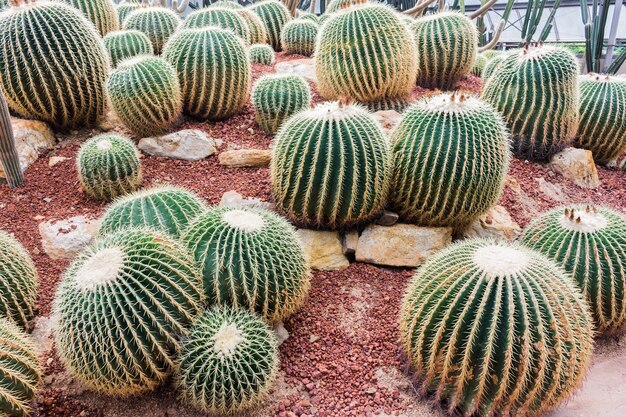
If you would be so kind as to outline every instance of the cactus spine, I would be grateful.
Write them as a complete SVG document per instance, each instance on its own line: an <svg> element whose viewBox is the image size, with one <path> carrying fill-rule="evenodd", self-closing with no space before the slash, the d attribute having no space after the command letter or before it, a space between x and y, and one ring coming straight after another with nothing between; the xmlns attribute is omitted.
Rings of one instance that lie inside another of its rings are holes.
<svg viewBox="0 0 626 417"><path fill-rule="evenodd" d="M111 59L111 63L114 68L123 60L140 55L152 55L154 52L151 41L144 33L137 30L122 30L108 33L103 39L105 47Z"/></svg>
<svg viewBox="0 0 626 417"><path fill-rule="evenodd" d="M605 207L576 206L554 209L540 216L525 229L521 242L525 245L542 253L562 266L574 277L592 309L597 329L603 334L618 334L626 328L626 219L624 215Z"/></svg>
<svg viewBox="0 0 626 417"><path fill-rule="evenodd" d="M183 233L182 239L202 269L208 305L241 307L257 313L268 322L275 322L284 319L299 309L306 299L310 285L310 271L301 245L292 226L284 219L277 215L264 209L253 207L220 207L207 211L196 218Z"/></svg>
<svg viewBox="0 0 626 417"><path fill-rule="evenodd" d="M497 66L497 70L487 79L481 96L493 105L504 116L513 138L512 150L517 157L535 160L546 160L572 142L576 134L579 123L579 96L577 79L578 65L574 54L563 48L548 46L537 46L523 49L515 53L508 53Z"/></svg>
<svg viewBox="0 0 626 417"><path fill-rule="evenodd" d="M415 43L419 57L417 69L417 84L428 88L449 89L465 75L471 71L477 53L478 34L470 18L459 12L441 12L424 16L417 19L411 25L414 35Z"/></svg>
<svg viewBox="0 0 626 417"><path fill-rule="evenodd" d="M178 384L185 399L193 405L207 413L230 414L241 412L254 406L265 397L278 372L279 359L277 341L272 331L262 320L246 311L238 309L217 307L205 312L194 325L182 348L178 369Z"/></svg>
<svg viewBox="0 0 626 417"><path fill-rule="evenodd" d="M359 102L369 104L391 99L405 103L415 83L417 65L417 56L411 34L393 9L386 6L374 4L368 4L350 8L334 14L322 25L317 41L315 53L315 68L318 81L317 86L320 94L329 101L344 95Z"/></svg>
<svg viewBox="0 0 626 417"><path fill-rule="evenodd" d="M591 150L596 163L606 164L626 152L626 79L610 76L591 74L579 77L580 93L580 124L578 132L577 142L581 147Z"/></svg>
<svg viewBox="0 0 626 417"><path fill-rule="evenodd" d="M289 11L282 2L275 0L264 0L260 2L252 4L249 9L258 15L265 25L267 30L269 43L277 53L281 51L281 33L284 26L291 18Z"/></svg>
<svg viewBox="0 0 626 417"><path fill-rule="evenodd" d="M108 32L119 30L119 22L116 8L112 0L60 0L64 1L82 12L96 27L101 36L105 36Z"/></svg>
<svg viewBox="0 0 626 417"><path fill-rule="evenodd" d="M168 233L177 239L182 232L192 220L206 209L204 201L191 192L182 188L170 186L161 186L142 190L116 199L107 209L103 216L99 234L106 234L132 227L146 227Z"/></svg>
<svg viewBox="0 0 626 417"><path fill-rule="evenodd" d="M301 19L297 19L288 22L284 27L281 33L281 44L284 51L289 54L298 54L306 56L310 56L314 53L316 37L318 32L318 25L312 21Z"/></svg>
<svg viewBox="0 0 626 417"><path fill-rule="evenodd" d="M190 14L181 25L181 29L194 29L212 26L220 27L224 29L229 29L243 40L246 46L250 45L251 39L250 31L246 20L233 10L222 8L207 8L198 10Z"/></svg>
<svg viewBox="0 0 626 417"><path fill-rule="evenodd" d="M269 134L275 134L281 124L293 114L310 106L311 100L311 93L309 85L301 76L293 74L268 74L259 78L255 84L252 93L252 103L254 108L256 121L263 130Z"/></svg>
<svg viewBox="0 0 626 417"><path fill-rule="evenodd" d="M266 65L273 65L275 61L275 55L274 51L270 45L264 44L252 44L249 49L249 55L251 63L261 64Z"/></svg>
<svg viewBox="0 0 626 417"><path fill-rule="evenodd" d="M34 264L27 250L13 237L6 232L0 229L0 315L7 318L23 328L27 327L29 321L33 318L35 305L37 298L38 275Z"/></svg>
<svg viewBox="0 0 626 417"><path fill-rule="evenodd" d="M40 2L36 1L24 7L15 7L0 15L0 86L12 111L27 119L34 119L46 122L58 129L67 130L95 124L99 116L103 114L106 100L104 86L109 67L107 56L99 35L82 13L69 5L59 2ZM59 51L72 51L63 55L64 60L59 59ZM28 55L28 59L20 58Z"/></svg>
<svg viewBox="0 0 626 417"><path fill-rule="evenodd" d="M481 239L470 239L452 245L434 255L423 265L410 283L404 297L400 315L400 334L404 350L424 391L435 395L438 400L446 402L449 412L467 416L514 416L539 415L568 398L581 382L590 360L593 342L592 320L587 306L574 283L560 267L539 253L518 246Z"/></svg>
<svg viewBox="0 0 626 417"><path fill-rule="evenodd" d="M297 224L315 228L341 229L364 223L378 215L383 210L387 199L391 169L391 156L388 144L381 127L363 107L332 102L322 104L312 109L295 114L284 123L276 136L271 161L271 177L276 205Z"/></svg>
<svg viewBox="0 0 626 417"><path fill-rule="evenodd" d="M26 417L30 415L30 404L35 396L42 372L39 365L37 352L35 346L28 336L24 331L8 321L4 318L0 318L0 415L10 417Z"/></svg>
<svg viewBox="0 0 626 417"><path fill-rule="evenodd" d="M146 7L137 9L128 15L125 20L123 25L123 29L128 30L132 29L141 31L147 35L152 43L155 54L160 54L165 43L176 30L180 24L180 20L177 14L172 10L161 7Z"/></svg>
<svg viewBox="0 0 626 417"><path fill-rule="evenodd" d="M21 186L24 181L24 177L16 147L14 134L11 122L11 118L7 103L1 90L0 92L0 170L3 172L9 187L13 188Z"/></svg>
<svg viewBox="0 0 626 417"><path fill-rule="evenodd" d="M441 94L419 102L406 110L403 119L392 134L392 139L395 165L393 174L391 204L403 219L430 226L461 226L470 222L485 212L496 203L501 193L509 162L508 135L502 118L490 105L475 97L452 94Z"/></svg>
<svg viewBox="0 0 626 417"><path fill-rule="evenodd" d="M84 191L93 198L106 200L135 191L141 183L142 176L138 150L132 141L126 138L115 134L102 134L87 140L79 149L77 160L77 167L79 179Z"/></svg>
<svg viewBox="0 0 626 417"><path fill-rule="evenodd" d="M177 32L167 44L162 55L177 69L184 101L184 111L191 116L201 119L218 120L227 118L235 114L245 106L249 96L251 77L251 67L246 48L242 40L230 31L215 27L198 29L188 29Z"/></svg>
<svg viewBox="0 0 626 417"><path fill-rule="evenodd" d="M140 56L122 62L111 74L107 82L107 90L113 109L122 122L135 133L144 136L154 135L165 132L179 121L182 111L182 99L177 72L173 66L163 58L152 56Z"/></svg>

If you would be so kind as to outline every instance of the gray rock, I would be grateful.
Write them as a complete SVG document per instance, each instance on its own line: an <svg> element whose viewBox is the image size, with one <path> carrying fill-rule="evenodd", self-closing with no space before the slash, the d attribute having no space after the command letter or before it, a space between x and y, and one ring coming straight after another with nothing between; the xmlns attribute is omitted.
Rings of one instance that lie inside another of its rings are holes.
<svg viewBox="0 0 626 417"><path fill-rule="evenodd" d="M301 76L306 80L312 82L317 83L317 79L315 71L314 60L313 58L303 58L285 62L281 62L275 65L275 69L276 73L294 73Z"/></svg>
<svg viewBox="0 0 626 417"><path fill-rule="evenodd" d="M376 220L376 224L383 226L391 226L397 223L399 218L399 214L389 211L385 210L380 217Z"/></svg>
<svg viewBox="0 0 626 417"><path fill-rule="evenodd" d="M188 129L165 135L156 137L148 137L140 140L138 146L141 150L150 155L166 157L191 161L195 161L203 159L215 153L218 143L204 132L196 129Z"/></svg>
<svg viewBox="0 0 626 417"><path fill-rule="evenodd" d="M344 256L342 244L340 237L339 232L327 231L319 231L304 229L298 229L297 233L303 245L307 257L312 268L316 270L338 270L346 268L350 265L348 259Z"/></svg>
<svg viewBox="0 0 626 417"><path fill-rule="evenodd" d="M281 322L275 323L273 329L274 332L276 336L278 343L279 347L285 341L289 338L289 334L287 330L285 329L284 324L282 321Z"/></svg>
<svg viewBox="0 0 626 417"><path fill-rule="evenodd" d="M590 188L595 188L599 186L600 182L595 164L592 156L592 152L587 150L568 147L552 157L549 165L555 172L559 173L581 187Z"/></svg>
<svg viewBox="0 0 626 417"><path fill-rule="evenodd" d="M33 319L34 327L31 336L40 353L46 353L52 348L53 342L53 334L58 322L54 316L49 317L41 316Z"/></svg>
<svg viewBox="0 0 626 417"><path fill-rule="evenodd" d="M81 215L62 220L51 220L43 222L39 224L39 230L42 240L42 245L44 250L49 257L53 259L73 259L84 247L90 243L97 234L101 221L98 219L89 219Z"/></svg>
<svg viewBox="0 0 626 417"><path fill-rule="evenodd" d="M342 236L342 246L344 255L349 256L353 256L356 252L358 246L359 234L355 229L351 231L345 232Z"/></svg>
<svg viewBox="0 0 626 417"><path fill-rule="evenodd" d="M507 210L503 206L497 205L470 224L462 233L465 238L479 237L500 239L508 241L513 241L518 238L521 233L521 228L512 218Z"/></svg>
<svg viewBox="0 0 626 417"><path fill-rule="evenodd" d="M269 166L271 159L271 150L255 149L240 149L238 150L231 150L225 151L219 154L218 158L221 165L231 167L265 167Z"/></svg>
<svg viewBox="0 0 626 417"><path fill-rule="evenodd" d="M18 155L21 168L23 172L33 163L34 163L45 150L55 145L56 138L51 128L46 123L38 121L18 119L15 118L11 121L15 140L15 144ZM0 165L0 178L6 178L6 174Z"/></svg>
<svg viewBox="0 0 626 417"><path fill-rule="evenodd" d="M272 203L264 201L254 197L246 197L244 198L241 194L234 190L231 190L224 193L220 201L219 206L229 206L233 207L250 206L255 206L264 208L269 210L273 210L276 208Z"/></svg>

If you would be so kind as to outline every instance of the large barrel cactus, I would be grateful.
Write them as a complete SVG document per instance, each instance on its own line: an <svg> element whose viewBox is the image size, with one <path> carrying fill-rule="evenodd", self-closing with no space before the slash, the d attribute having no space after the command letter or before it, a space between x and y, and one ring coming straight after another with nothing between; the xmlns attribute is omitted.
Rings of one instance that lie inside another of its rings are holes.
<svg viewBox="0 0 626 417"><path fill-rule="evenodd" d="M391 165L391 156L388 144L381 127L363 107L330 102L296 114L285 122L276 136L271 161L271 175L274 198L278 208L299 225L316 228L342 229L353 225L365 223L380 214L386 203L390 183Z"/></svg>
<svg viewBox="0 0 626 417"><path fill-rule="evenodd" d="M592 319L588 308L574 282L559 266L539 253L518 246L481 239L471 239L454 244L436 254L423 265L410 283L404 297L400 315L400 334L403 347L423 391L434 394L437 399L445 403L451 414L467 416L539 416L571 395L581 382L590 360L593 342Z"/></svg>
<svg viewBox="0 0 626 417"><path fill-rule="evenodd" d="M490 57L487 53L488 61L483 70L481 75L483 79L484 84L488 78L496 71L499 65L506 58L507 54L503 52L501 53ZM485 55L485 53L481 55ZM486 51L489 52L491 51Z"/></svg>
<svg viewBox="0 0 626 417"><path fill-rule="evenodd" d="M250 32L250 44L264 44L268 42L268 32L267 28L265 24L257 14L250 10L246 8L241 8L234 11L245 20L248 25Z"/></svg>
<svg viewBox="0 0 626 417"><path fill-rule="evenodd" d="M315 51L315 69L318 81L317 86L320 94L329 101L345 96L366 104L392 100L405 103L415 83L417 67L417 57L411 34L393 9L384 5L368 4L362 6L349 8L333 15L321 26Z"/></svg>
<svg viewBox="0 0 626 417"><path fill-rule="evenodd" d="M392 134L394 161L391 204L405 220L424 225L461 227L489 210L497 201L501 193L509 162L508 134L501 116L488 104L473 96L441 94L421 101L407 109L402 120Z"/></svg>
<svg viewBox="0 0 626 417"><path fill-rule="evenodd" d="M212 8L200 9L190 14L181 25L181 29L194 29L212 26L220 27L224 29L228 29L232 31L244 41L246 45L250 45L251 41L251 35L249 27L245 19L234 10L223 8Z"/></svg>
<svg viewBox="0 0 626 417"><path fill-rule="evenodd" d="M626 78L622 78L605 75L590 74L579 77L580 93L580 124L576 141L581 147L591 150L596 163L606 164L618 157L626 151Z"/></svg>
<svg viewBox="0 0 626 417"><path fill-rule="evenodd" d="M149 38L144 33L137 30L123 30L108 33L103 39L105 47L111 59L112 66L115 67L123 60L140 55L152 55L154 52L152 44Z"/></svg>
<svg viewBox="0 0 626 417"><path fill-rule="evenodd" d="M202 269L208 305L217 305L239 307L256 312L269 322L279 321L290 315L302 306L307 296L310 285L310 271L301 245L292 226L284 219L277 215L264 209L253 207L221 207L206 211L195 219L183 233L182 239Z"/></svg>
<svg viewBox="0 0 626 417"><path fill-rule="evenodd" d="M522 243L541 252L564 267L576 280L592 309L598 331L604 334L614 334L622 332L626 326L626 217L622 214L605 207L583 206L575 206L566 208L558 208L541 215L526 228L522 236Z"/></svg>
<svg viewBox="0 0 626 417"><path fill-rule="evenodd" d="M277 341L271 329L259 318L244 310L231 308L217 307L205 312L194 324L188 337L184 340L177 370L177 381L182 393L183 398L196 407L210 414L235 414L250 408L259 403L266 395L277 374L279 362Z"/></svg>
<svg viewBox="0 0 626 417"><path fill-rule="evenodd" d="M125 396L150 391L165 379L172 369L180 338L203 309L203 298L201 278L191 256L175 241L166 235L154 231L131 228L104 236L83 251L66 272L58 288L54 304L54 313L58 320L55 336L57 351L61 360L72 375L90 388L109 395Z"/></svg>
<svg viewBox="0 0 626 417"><path fill-rule="evenodd" d="M116 134L101 134L90 139L81 145L77 158L77 168L79 180L84 191L90 196L96 199L108 200L135 191L140 185L142 181L142 175L138 149L131 140Z"/></svg>
<svg viewBox="0 0 626 417"><path fill-rule="evenodd" d="M266 65L273 65L275 61L275 55L274 51L270 45L264 44L252 44L249 49L249 55L251 63Z"/></svg>
<svg viewBox="0 0 626 417"><path fill-rule="evenodd" d="M318 25L310 20L301 19L297 19L288 22L284 27L281 34L281 46L284 51L289 54L298 54L306 56L310 56L314 53L316 37L318 32Z"/></svg>
<svg viewBox="0 0 626 417"><path fill-rule="evenodd" d="M107 82L107 92L114 110L119 119L134 133L143 136L155 135L165 132L179 121L182 113L182 97L177 72L169 62L160 57L150 56L140 56L122 62L111 74Z"/></svg>
<svg viewBox="0 0 626 417"><path fill-rule="evenodd" d="M483 90L482 97L502 113L511 132L513 139L512 148L517 157L535 160L546 160L573 142L579 125L579 95L577 78L578 64L575 55L562 47L547 46L527 47L516 52L506 54L497 66L497 70L488 77Z"/></svg>
<svg viewBox="0 0 626 417"><path fill-rule="evenodd" d="M411 29L414 33L416 47L419 58L417 69L417 84L428 88L449 89L466 74L471 72L477 52L478 34L470 18L461 13L452 11L425 15L417 19L411 24Z"/></svg>
<svg viewBox="0 0 626 417"><path fill-rule="evenodd" d="M245 8L237 2L232 0L219 0L212 3L208 6L206 7L213 8L225 8L229 9L238 10Z"/></svg>
<svg viewBox="0 0 626 417"><path fill-rule="evenodd" d="M268 39L269 43L277 53L281 51L281 33L284 26L291 18L290 13L286 6L281 1L275 0L264 0L253 4L248 8L259 16L265 25L267 30Z"/></svg>
<svg viewBox="0 0 626 417"><path fill-rule="evenodd" d="M137 2L138 3L130 2L124 2L117 5L116 8L120 27L122 27L125 20L128 15L141 7L144 7L144 4Z"/></svg>
<svg viewBox="0 0 626 417"><path fill-rule="evenodd" d="M309 85L301 76L294 74L267 74L259 78L254 85L252 93L252 103L254 108L256 121L267 134L275 134L281 124L293 114L310 106L311 100L311 91Z"/></svg>
<svg viewBox="0 0 626 417"><path fill-rule="evenodd" d="M117 199L108 207L102 218L99 234L107 234L115 231L122 230L132 227L147 227L165 232L177 238L192 220L206 209L204 201L191 192L180 187L168 186L158 186L138 191Z"/></svg>
<svg viewBox="0 0 626 417"><path fill-rule="evenodd" d="M180 20L177 14L171 10L163 7L144 7L136 10L129 14L124 21L123 25L123 29L129 30L131 29L138 30L146 34L152 42L155 54L160 54L164 45L169 38L176 30L180 24Z"/></svg>
<svg viewBox="0 0 626 417"><path fill-rule="evenodd" d="M208 27L199 29L188 29L177 32L167 44L163 52L163 57L171 63L177 70L184 99L184 111L191 116L200 119L218 120L227 118L239 112L245 105L249 96L251 77L251 66L247 51L243 41L229 30L215 27Z"/></svg>
<svg viewBox="0 0 626 417"><path fill-rule="evenodd" d="M0 415L8 417L26 417L30 415L31 404L35 396L42 372L39 363L35 345L24 331L2 317L0 321Z"/></svg>
<svg viewBox="0 0 626 417"><path fill-rule="evenodd" d="M104 86L109 67L108 59L99 34L83 14L72 6L59 2L33 1L26 7L13 7L0 15L0 86L12 111L25 118L47 122L57 129L68 130L87 125L94 125L104 112L106 100Z"/></svg>
<svg viewBox="0 0 626 417"><path fill-rule="evenodd" d="M34 315L34 309L37 298L38 275L34 264L29 254L19 241L6 232L0 229L0 316L6 317L25 329Z"/></svg>
<svg viewBox="0 0 626 417"><path fill-rule="evenodd" d="M112 0L61 0L73 6L79 10L95 25L101 36L105 36L108 32L119 30L119 22L116 8Z"/></svg>

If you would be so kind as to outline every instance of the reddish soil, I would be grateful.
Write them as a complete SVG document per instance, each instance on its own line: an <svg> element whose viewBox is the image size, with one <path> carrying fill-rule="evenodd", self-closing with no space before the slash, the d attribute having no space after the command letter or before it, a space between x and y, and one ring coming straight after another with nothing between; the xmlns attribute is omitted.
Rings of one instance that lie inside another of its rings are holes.
<svg viewBox="0 0 626 417"><path fill-rule="evenodd" d="M363 264L354 264L341 272L315 272L308 304L284 324L291 336L281 347L281 383L264 407L263 415L294 416L439 416L440 412L422 401L416 401L414 392L404 376L406 370L397 341L396 319L403 289L414 271L384 268ZM66 218L80 214L96 218L103 210L106 204L93 201L80 191L75 171L75 157L81 141L100 132L93 130L60 137L60 143L37 161L26 171L26 184L21 188L9 190L6 185L0 185L0 226L13 234L30 250L40 274L40 294L37 310L38 316L49 316L55 289L68 262L48 258L41 247L38 224L45 220ZM597 167L602 185L594 190L580 188L544 166L513 159L506 189L500 201L523 227L539 212L558 205L576 202L602 203L626 211L626 173ZM34 411L35 416L191 416L196 414L178 405L170 387L166 386L153 395L129 400L110 400L84 394L58 382L63 368L51 350L42 360L46 365L45 384ZM215 156L196 162L191 162L145 156L142 161L146 186L158 183L173 183L192 189L212 204L218 203L223 193L233 189L244 195L271 201L271 191L268 169L231 169L220 166ZM226 121L217 123L184 122L181 128L198 128L223 141L220 150L239 148L268 148L272 139L255 126L252 110L249 104L243 113ZM459 84L458 88L467 91L478 91L481 79L470 76ZM159 412L142 410L141 403L155 401L167 403ZM47 166L50 156L61 156L70 158L52 167ZM254 77L273 71L272 67L255 65ZM433 93L416 87L414 98ZM278 61L302 58L278 54ZM121 126L115 130L128 134Z"/></svg>

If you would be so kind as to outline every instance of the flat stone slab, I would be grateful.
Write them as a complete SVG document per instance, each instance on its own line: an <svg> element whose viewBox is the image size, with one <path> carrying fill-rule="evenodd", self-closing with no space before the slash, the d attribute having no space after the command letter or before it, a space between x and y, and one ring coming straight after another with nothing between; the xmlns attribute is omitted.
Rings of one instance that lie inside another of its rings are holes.
<svg viewBox="0 0 626 417"><path fill-rule="evenodd" d="M196 129L188 129L161 136L149 137L141 139L138 144L138 148L149 155L165 157L190 161L195 161L203 159L215 153L218 143L204 132Z"/></svg>
<svg viewBox="0 0 626 417"><path fill-rule="evenodd" d="M271 150L255 149L240 149L238 150L231 150L225 151L219 154L218 159L221 165L231 167L265 167L269 166L271 159Z"/></svg>
<svg viewBox="0 0 626 417"><path fill-rule="evenodd" d="M346 268L350 265L348 259L344 256L342 243L339 232L327 231L320 231L304 229L298 229L297 233L303 245L305 253L310 263L312 269L325 271L332 270L338 270Z"/></svg>

